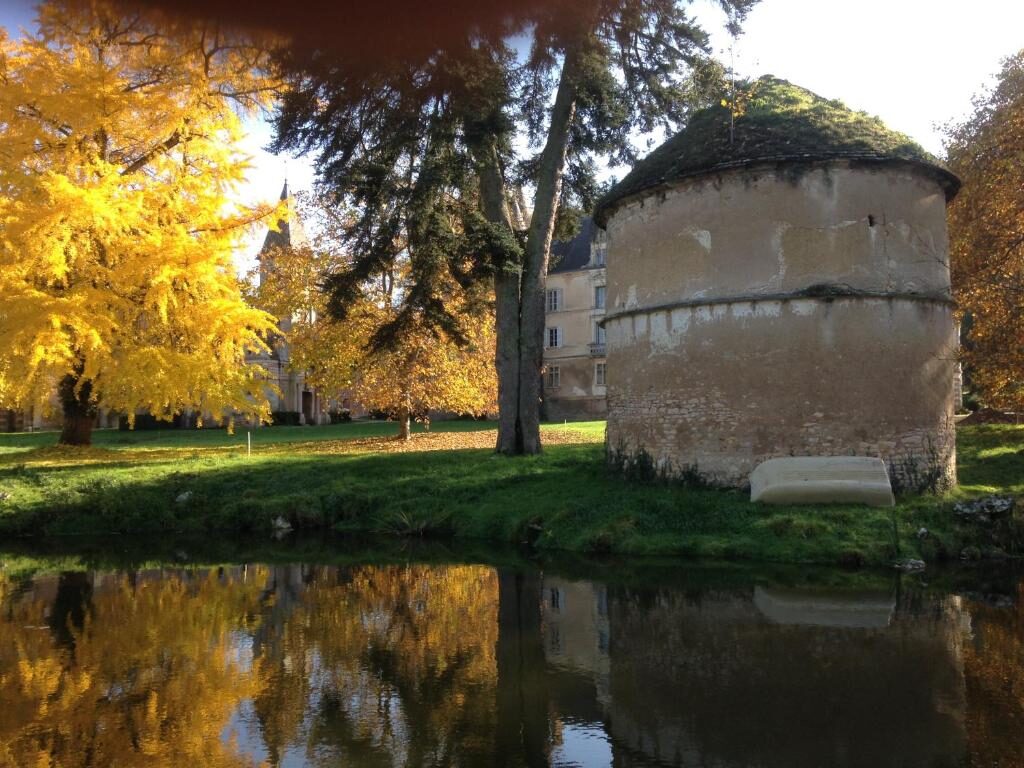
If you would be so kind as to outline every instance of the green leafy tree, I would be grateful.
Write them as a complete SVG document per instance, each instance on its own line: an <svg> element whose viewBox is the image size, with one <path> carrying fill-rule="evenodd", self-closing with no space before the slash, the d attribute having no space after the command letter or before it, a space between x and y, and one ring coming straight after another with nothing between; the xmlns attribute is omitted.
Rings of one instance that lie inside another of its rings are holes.
<svg viewBox="0 0 1024 768"><path fill-rule="evenodd" d="M584 0L518 8L506 25L463 26L461 36L446 35L437 45L400 49L394 57L367 63L333 49L290 47L279 62L292 87L277 114L277 148L318 153L321 184L361 213L347 232L356 267L328 282L332 312L341 317L361 281L388 271L409 244L412 284L394 321L373 339L377 346L391 343L401 325L417 317L451 330L455 326L438 295L449 277L466 286L482 279L494 279L499 413L498 450L504 453L538 453L544 318L544 288L551 243L561 212L590 209L598 190L593 174L598 158L627 163L634 158L633 135L679 125L693 108L723 94L724 74L709 56L708 38L687 12L688 3L675 0ZM756 0L720 0L735 26ZM529 51L521 56L511 42L529 39ZM517 151L517 137L528 138L529 151ZM527 205L522 189L533 193Z"/></svg>
<svg viewBox="0 0 1024 768"><path fill-rule="evenodd" d="M333 235L347 218L313 200L305 207L320 224L311 244L270 250L263 254L259 270L263 278L253 296L254 304L278 317L291 317L289 329L290 365L320 391L335 396L345 391L366 409L384 411L397 419L401 438L410 439L411 419L439 410L480 415L494 412L493 320L485 306L487 297L459 291L453 281L435 287L440 309L452 331L430 326L416 308L404 307L398 297L418 287L408 280L410 258L401 258L381 279L365 281L346 295L344 319L330 319L326 312L327 295L319 288L325 279L347 278L352 260ZM373 345L372 339L383 332L393 333L393 344ZM396 312L406 312L408 317L396 325ZM249 282L257 282L255 272ZM476 293L486 293L482 285Z"/></svg>

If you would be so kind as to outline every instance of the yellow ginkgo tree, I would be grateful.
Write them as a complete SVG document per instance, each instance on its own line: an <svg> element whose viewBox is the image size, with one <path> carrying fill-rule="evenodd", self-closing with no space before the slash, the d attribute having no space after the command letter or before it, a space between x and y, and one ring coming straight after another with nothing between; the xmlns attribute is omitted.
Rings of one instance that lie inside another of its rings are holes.
<svg viewBox="0 0 1024 768"><path fill-rule="evenodd" d="M130 415L142 411L167 419L189 407L219 418L238 412L263 418L269 414L259 369L243 365L246 351L262 348L262 338L274 330L274 318L244 303L231 255L251 227L275 215L269 208L245 208L232 202L236 185L243 180L248 160L238 149L242 113L267 106L277 86L264 67L265 52L208 24L161 21L95 3L43 3L35 31L17 40L0 37L0 408L49 403L56 392L64 415L63 444L89 444L96 408L103 407Z"/></svg>

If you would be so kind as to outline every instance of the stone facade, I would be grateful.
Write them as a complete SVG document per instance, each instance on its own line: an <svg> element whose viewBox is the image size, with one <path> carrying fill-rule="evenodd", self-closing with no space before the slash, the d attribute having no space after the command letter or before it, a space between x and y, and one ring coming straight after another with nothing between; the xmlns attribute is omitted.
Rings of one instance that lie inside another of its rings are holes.
<svg viewBox="0 0 1024 768"><path fill-rule="evenodd" d="M572 241L555 243L552 248L553 265L546 278L546 307L544 395L544 414L546 419L554 421L604 418L606 411L604 378L606 373L605 332L600 322L604 319L606 298L605 241L603 233L595 228L591 220L585 219L579 234Z"/></svg>
<svg viewBox="0 0 1024 768"><path fill-rule="evenodd" d="M267 395L272 411L299 413L299 424L323 424L329 422L328 410L331 406L330 401L305 381L305 372L293 370L290 364L290 346L283 335L272 343L270 352L246 355L246 364L263 366L267 373L267 380L275 386L277 391L268 388ZM258 257L260 265L259 276L260 284L273 279L273 256L276 249L306 246L308 239L301 222L293 211L288 222L278 221L276 230L269 230ZM278 319L278 326L285 335L291 330L293 320L290 316ZM280 196L280 200L291 202L286 181Z"/></svg>
<svg viewBox="0 0 1024 768"><path fill-rule="evenodd" d="M955 483L954 389L957 339L950 289L944 189L932 172L911 163L864 164L839 159L792 167L776 164L697 175L622 202L607 218L608 254L608 447L634 455L643 449L667 472L693 471L720 485L744 486L752 469L764 459L792 455L865 455L885 459L895 482L911 486Z"/></svg>

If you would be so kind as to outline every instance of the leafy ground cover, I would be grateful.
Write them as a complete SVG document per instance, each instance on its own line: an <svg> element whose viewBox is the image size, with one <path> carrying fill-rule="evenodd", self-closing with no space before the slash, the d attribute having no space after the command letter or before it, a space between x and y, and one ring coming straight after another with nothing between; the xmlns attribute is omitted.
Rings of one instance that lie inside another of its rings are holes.
<svg viewBox="0 0 1024 768"><path fill-rule="evenodd" d="M291 426L266 427L249 430L239 426L232 435L224 429L204 429L194 430L162 429L129 431L111 430L97 430L93 435L93 447L114 450L138 451L156 448L175 449L231 448L242 449L246 447L248 431L254 448L294 443L307 443L364 438L383 438L396 436L398 427L395 422L379 421L356 421L319 427ZM0 454L23 453L38 448L56 446L56 432L44 432L0 434ZM487 422L452 420L432 423L429 433L468 432L489 430L494 427ZM426 431L422 424L413 424L413 432L422 434Z"/></svg>
<svg viewBox="0 0 1024 768"><path fill-rule="evenodd" d="M788 508L753 505L739 492L628 482L607 472L604 460L603 421L544 427L547 448L541 456L508 459L493 454L494 425L480 422L444 422L404 443L391 439L393 423L356 423L314 428L270 428L253 431L253 456L247 456L244 430L232 436L220 431L100 432L92 449L57 449L54 434L0 435L0 533L3 537L66 534L146 533L269 532L280 518L296 529L331 529L350 535L375 534L533 544L537 549L743 559L796 563L884 564L900 557L958 558L965 547L980 556L1014 555L1020 548L1018 525L1000 536L956 521L951 509L954 501L995 493L1024 494L1024 427L997 425L962 427L959 436L960 487L949 495L904 498L893 511L846 506Z"/></svg>

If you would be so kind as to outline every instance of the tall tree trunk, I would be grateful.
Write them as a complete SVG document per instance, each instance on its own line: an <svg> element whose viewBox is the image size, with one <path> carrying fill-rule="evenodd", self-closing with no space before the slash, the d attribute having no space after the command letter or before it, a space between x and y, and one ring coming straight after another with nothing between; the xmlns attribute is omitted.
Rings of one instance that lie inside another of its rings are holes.
<svg viewBox="0 0 1024 768"><path fill-rule="evenodd" d="M495 278L496 322L496 353L495 358L498 383L498 431L496 451L509 455L523 452L522 428L519 411L520 363L520 275L516 273L499 272Z"/></svg>
<svg viewBox="0 0 1024 768"><path fill-rule="evenodd" d="M96 409L90 398L92 386L88 380L80 383L80 376L68 374L62 379L57 389L63 412L63 428L58 443L62 445L87 446L91 444L91 438L96 416Z"/></svg>
<svg viewBox="0 0 1024 768"><path fill-rule="evenodd" d="M575 113L577 90L577 53L571 49L566 54L554 103L547 139L540 159L534 205L524 256L520 312L519 411L524 453L535 454L541 451L540 418L545 320L545 286L550 248L557 214L571 126Z"/></svg>
<svg viewBox="0 0 1024 768"><path fill-rule="evenodd" d="M406 441L411 440L411 409L408 400L399 408L399 438Z"/></svg>
<svg viewBox="0 0 1024 768"><path fill-rule="evenodd" d="M495 279L496 305L496 359L499 411L497 451L508 454L518 453L535 454L541 451L540 422L545 316L545 284L550 248L557 214L571 126L574 118L577 93L578 50L572 49L566 54L557 91L547 140L540 159L534 205L521 267L518 272L510 268L499 271ZM498 152L495 144L486 144L476 148L484 215L491 222L514 230ZM520 214L525 214L524 205L519 204Z"/></svg>
<svg viewBox="0 0 1024 768"><path fill-rule="evenodd" d="M495 275L496 327L496 367L498 382L498 432L496 450L504 454L521 453L523 449L519 410L520 302L520 289L521 275L518 265L506 264ZM492 223L513 229L505 192L505 187L496 148L491 144L478 152L482 204L484 216Z"/></svg>

